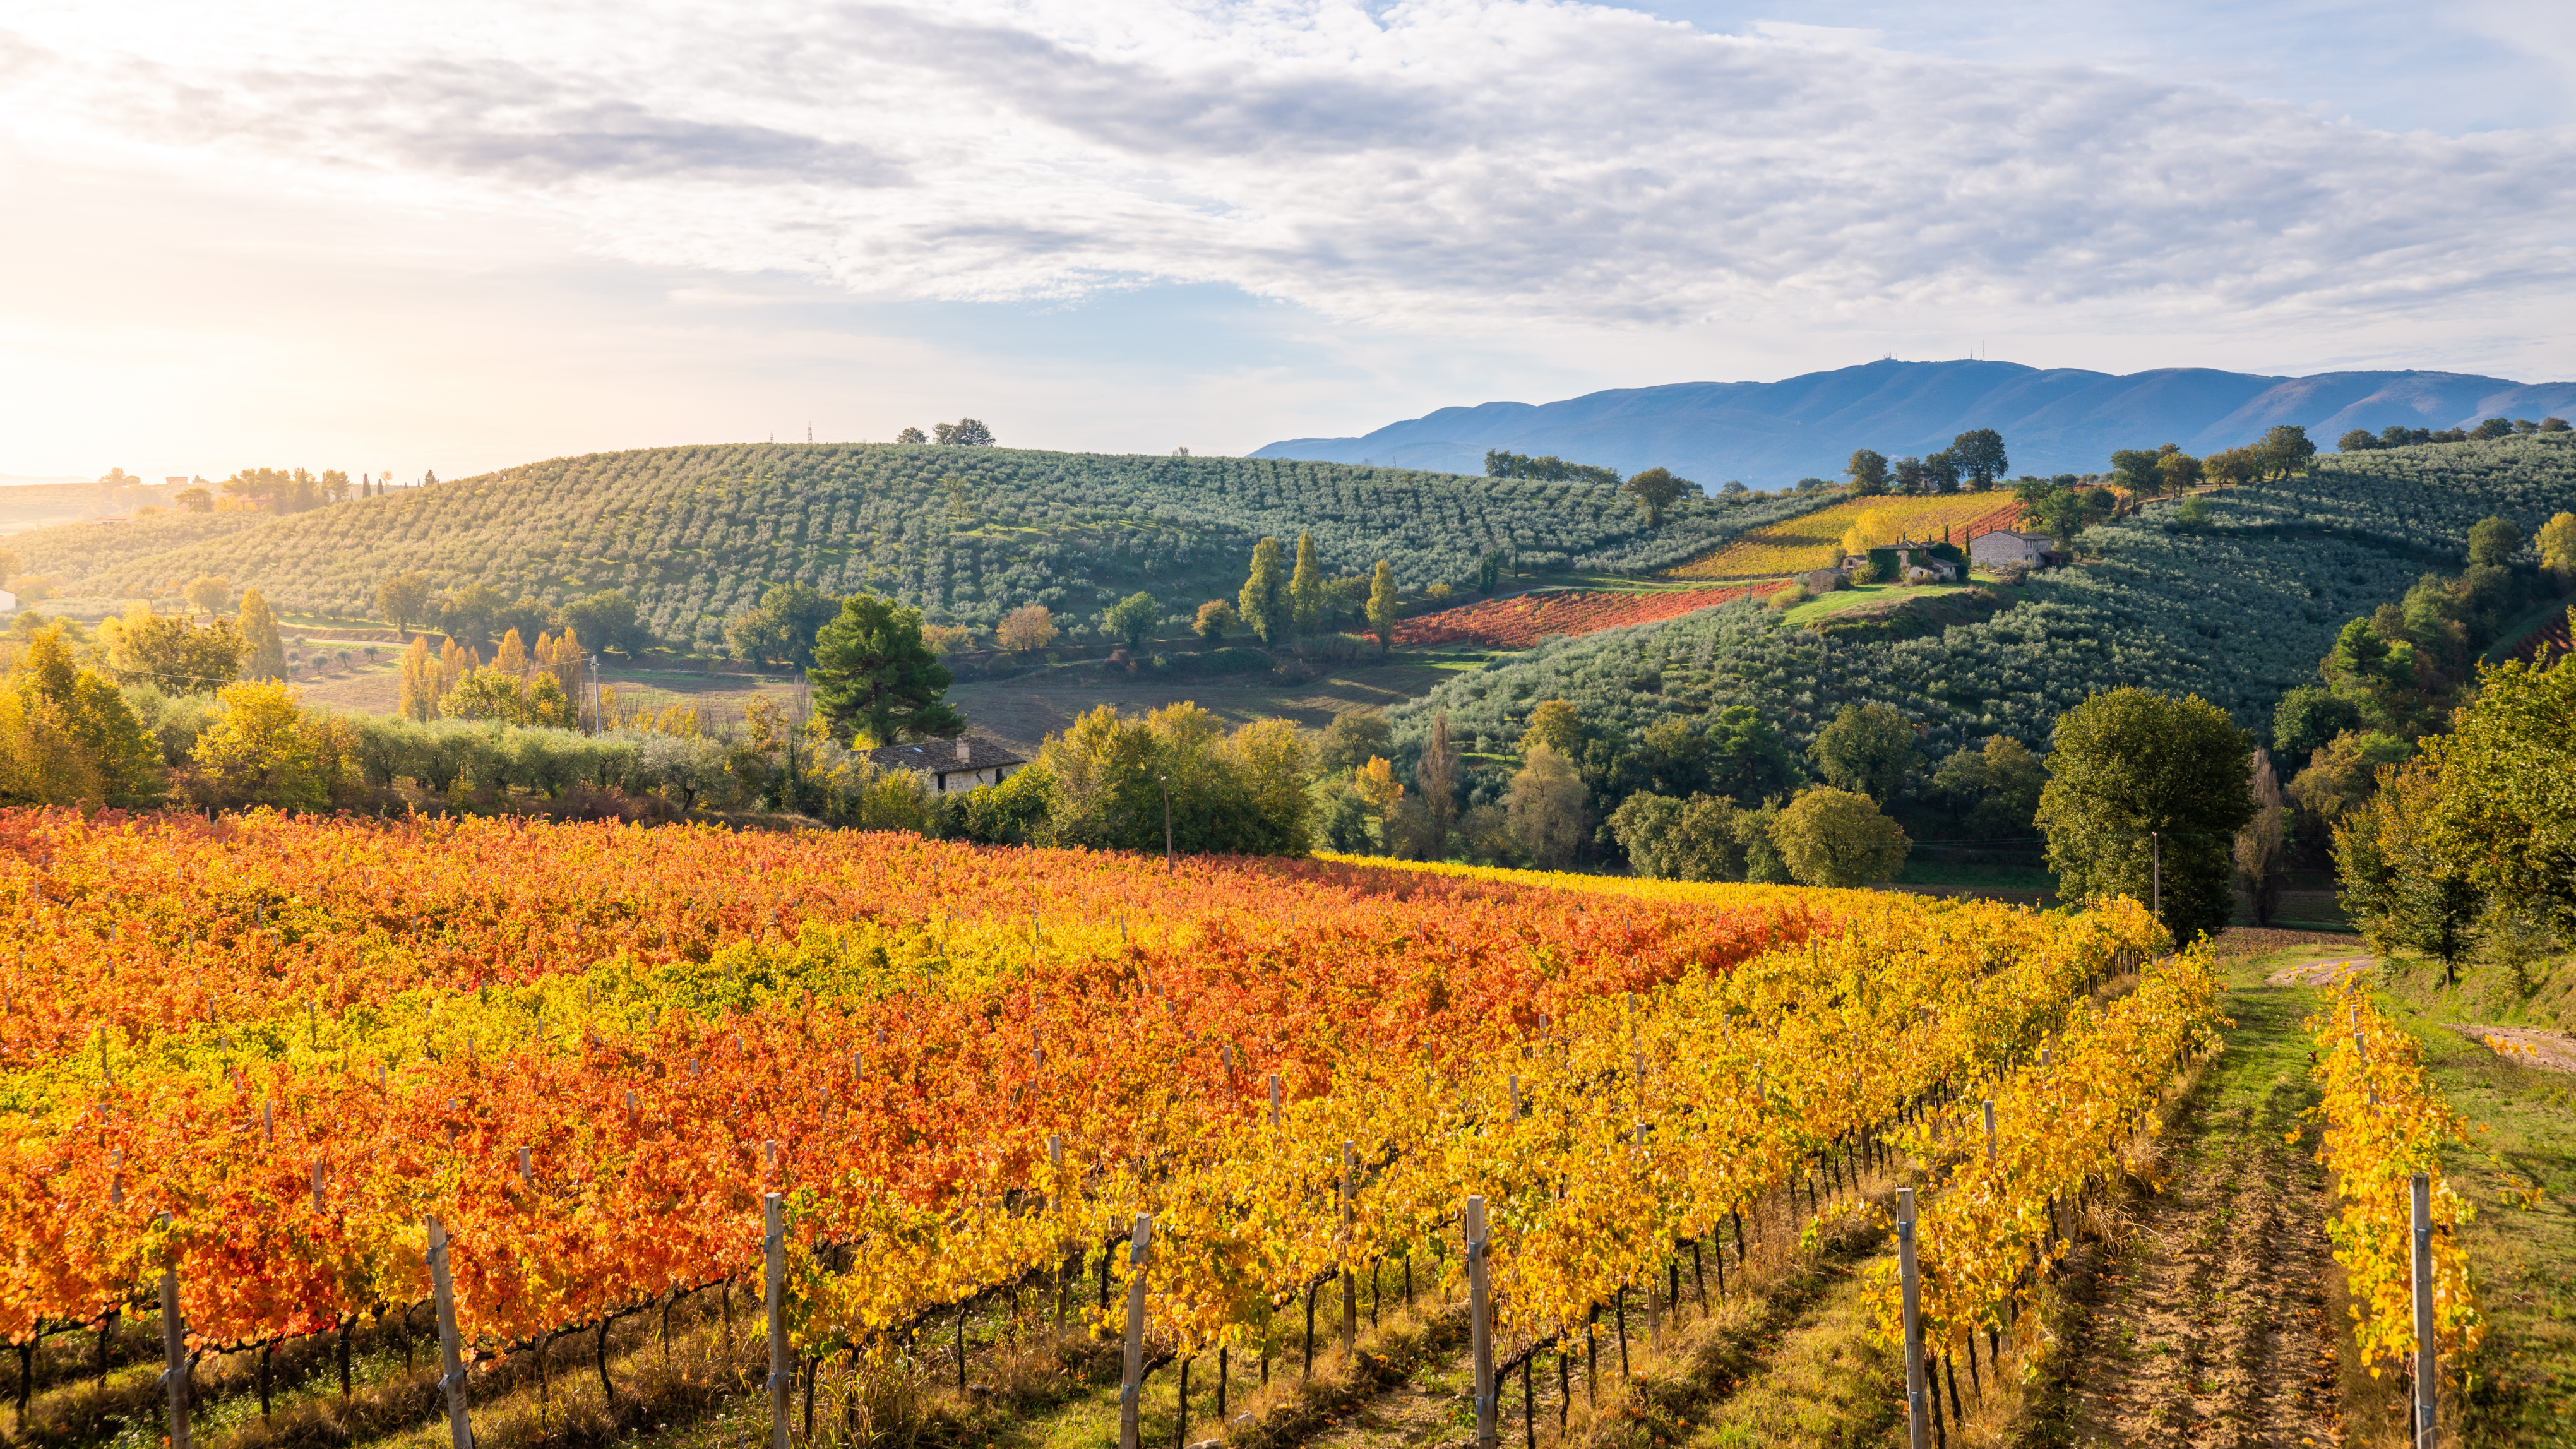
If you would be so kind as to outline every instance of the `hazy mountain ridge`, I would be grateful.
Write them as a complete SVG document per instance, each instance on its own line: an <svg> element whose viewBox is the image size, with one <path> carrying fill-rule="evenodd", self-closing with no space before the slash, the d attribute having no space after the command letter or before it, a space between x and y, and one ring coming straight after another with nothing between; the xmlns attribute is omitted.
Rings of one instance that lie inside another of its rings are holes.
<svg viewBox="0 0 2576 1449"><path fill-rule="evenodd" d="M2576 414L2576 382L2536 383L2435 371L2356 371L2287 378L2201 369L2162 369L2126 375L1988 361L1911 362L1881 361L1772 382L1690 383L1608 390L1545 404L1502 402L1445 408L1356 437L1291 439L1270 444L1249 455L1480 473L1487 449L1553 455L1629 471L1659 464L1710 485L1732 477L1757 487L1780 487L1804 476L1837 477L1853 449L1869 446L1893 457L1937 450L1964 429L1991 426L2004 434L2016 472L2101 471L2114 449L2174 442L2195 454L2249 442L2276 423L2302 423L2324 448L2350 428L2467 427L2489 416L2530 417Z"/></svg>

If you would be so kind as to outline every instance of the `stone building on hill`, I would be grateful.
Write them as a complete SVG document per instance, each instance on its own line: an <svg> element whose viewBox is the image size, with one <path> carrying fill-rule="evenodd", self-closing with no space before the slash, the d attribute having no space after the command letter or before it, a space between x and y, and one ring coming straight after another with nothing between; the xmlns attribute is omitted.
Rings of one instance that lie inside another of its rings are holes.
<svg viewBox="0 0 2576 1449"><path fill-rule="evenodd" d="M914 744L883 747L870 750L867 758L880 769L918 771L929 775L937 793L965 791L996 783L1029 763L1013 751L994 742L968 735L952 740L933 739Z"/></svg>

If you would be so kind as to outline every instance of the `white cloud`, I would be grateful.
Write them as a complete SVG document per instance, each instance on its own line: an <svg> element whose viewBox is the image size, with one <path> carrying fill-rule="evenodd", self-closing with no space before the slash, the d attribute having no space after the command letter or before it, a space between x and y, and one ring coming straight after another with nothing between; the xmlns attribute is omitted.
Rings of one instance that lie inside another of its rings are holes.
<svg viewBox="0 0 2576 1449"><path fill-rule="evenodd" d="M401 207L506 208L550 216L604 254L649 264L824 275L862 296L967 299L1062 296L1149 280L1227 283L1337 316L1428 323L1490 315L1664 326L1952 308L2325 318L2564 290L2576 153L2566 132L2386 135L2281 104L2072 64L1969 63L1872 48L1867 33L1779 23L1727 37L1623 10L1498 0L1113 6L1032 1L939 6L570 8L532 19L520 6L442 6L443 25L388 29L364 9L273 6L256 23L136 23L116 6L56 12L21 28L13 66L50 112L32 139Z"/></svg>

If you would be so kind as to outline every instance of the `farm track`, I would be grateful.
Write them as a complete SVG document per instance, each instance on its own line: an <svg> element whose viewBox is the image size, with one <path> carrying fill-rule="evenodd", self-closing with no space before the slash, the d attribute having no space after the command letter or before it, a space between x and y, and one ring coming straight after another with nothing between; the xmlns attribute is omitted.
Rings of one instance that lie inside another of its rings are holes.
<svg viewBox="0 0 2576 1449"><path fill-rule="evenodd" d="M2145 1449L2238 1449L2242 1446L2340 1442L2335 1335L2324 1286L2333 1268L2323 1228L2327 1208L2323 1178L2305 1146L2286 1142L2315 1093L2302 1072L2286 1068L2269 1074L2241 1069L2212 1072L2186 1098L2173 1127L2169 1183L2111 1216L2110 1242L2089 1244L2069 1268L2069 1310L2058 1360L2068 1374L2023 1441L2036 1444L2141 1446ZM2232 1007L2243 1021L2294 1033L2297 1007L2278 992Z"/></svg>

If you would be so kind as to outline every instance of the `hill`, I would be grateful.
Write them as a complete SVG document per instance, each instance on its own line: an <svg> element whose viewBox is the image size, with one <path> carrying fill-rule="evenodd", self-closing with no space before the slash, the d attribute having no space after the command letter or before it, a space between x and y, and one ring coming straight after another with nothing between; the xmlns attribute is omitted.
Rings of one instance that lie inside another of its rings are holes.
<svg viewBox="0 0 2576 1449"><path fill-rule="evenodd" d="M2423 371L2359 371L2286 378L2202 369L2167 369L2124 375L1986 361L1907 362L1887 360L1771 382L1700 382L1604 391L1542 405L1508 402L1446 408L1356 437L1292 439L1267 445L1250 455L1476 472L1487 449L1553 455L1628 471L1661 464L1707 484L1731 478L1774 489L1804 476L1837 477L1854 449L1872 447L1892 457L1938 450L1961 431L1987 426L2004 433L2016 470L2044 474L2103 470L2112 450L2176 442L2194 454L2250 442L2276 423L2298 423L2326 444L2350 428L2469 427L2486 417L2576 414L2576 382L2525 384L2491 377Z"/></svg>
<svg viewBox="0 0 2576 1449"><path fill-rule="evenodd" d="M1403 588L1472 581L1481 555L1503 549L1525 569L1654 570L1703 553L1737 532L1829 503L1828 496L1685 505L1654 531L1616 487L1595 481L1501 480L1331 463L895 445L730 445L664 448L563 458L293 515L203 514L33 531L10 540L27 572L57 576L66 592L106 598L165 597L201 573L259 587L277 609L318 617L369 618L380 580L416 568L447 589L477 581L555 605L598 589L627 590L651 633L679 649L719 647L724 618L753 606L766 586L797 579L834 594L873 589L926 608L931 618L988 627L1011 607L1038 602L1079 619L1138 589L1176 613L1237 590L1255 539L1312 531L1328 574L1353 575L1389 558Z"/></svg>
<svg viewBox="0 0 2576 1449"><path fill-rule="evenodd" d="M2398 600L2424 572L2459 568L2471 524L2501 514L2530 532L2557 511L2576 511L2576 442L2565 435L2318 457L2312 475L2208 496L2213 519L2203 532L2179 531L2167 503L2085 534L2093 562L2034 575L2023 587L1949 596L1923 611L1850 629L1792 626L1751 602L1553 643L1446 683L1390 713L1408 755L1417 754L1435 711L1448 711L1454 737L1512 742L1537 702L1566 697L1592 727L1636 732L1660 718L1749 704L1802 751L1845 702L1890 704L1923 727L1925 751L1937 756L1999 732L2044 747L2056 716L2093 692L2124 685L2203 696L2264 740L2280 695L2309 680L2345 621Z"/></svg>

